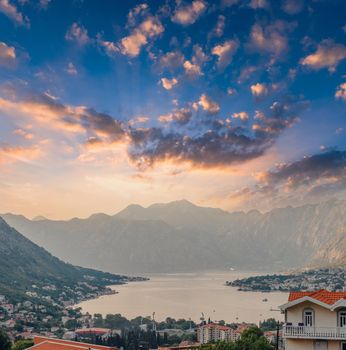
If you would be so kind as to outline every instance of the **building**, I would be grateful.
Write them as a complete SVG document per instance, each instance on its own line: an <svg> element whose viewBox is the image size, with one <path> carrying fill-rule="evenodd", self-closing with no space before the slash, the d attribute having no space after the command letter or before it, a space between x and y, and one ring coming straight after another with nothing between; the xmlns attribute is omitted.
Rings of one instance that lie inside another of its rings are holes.
<svg viewBox="0 0 346 350"><path fill-rule="evenodd" d="M282 331L280 330L278 335L276 330L274 331L266 331L264 332L264 336L271 344L275 344L275 346L278 340L279 342L279 349L283 349L282 336Z"/></svg>
<svg viewBox="0 0 346 350"><path fill-rule="evenodd" d="M285 324L283 328L283 336L286 350L346 350L346 292L332 292L325 290L321 290L313 292L290 292L288 302L280 307L281 311L285 314Z"/></svg>
<svg viewBox="0 0 346 350"><path fill-rule="evenodd" d="M51 338L39 336L34 336L34 345L27 349L34 350L119 350L115 347L111 347L103 346L92 344L66 340Z"/></svg>
<svg viewBox="0 0 346 350"><path fill-rule="evenodd" d="M237 339L237 336L232 328L225 326L213 323L209 323L209 324L202 325L197 328L197 341L202 344L204 344L219 341L233 341Z"/></svg>
<svg viewBox="0 0 346 350"><path fill-rule="evenodd" d="M111 329L105 328L100 328L92 327L90 328L83 328L77 329L74 331L76 336L79 338L83 338L83 337L87 338L91 336L98 336L104 339L108 338L108 337L112 336L113 333Z"/></svg>

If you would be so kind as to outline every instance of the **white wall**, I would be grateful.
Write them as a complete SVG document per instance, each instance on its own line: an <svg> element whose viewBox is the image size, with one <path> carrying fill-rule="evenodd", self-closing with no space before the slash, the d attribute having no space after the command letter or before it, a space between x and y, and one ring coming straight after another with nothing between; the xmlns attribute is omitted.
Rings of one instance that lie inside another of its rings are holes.
<svg viewBox="0 0 346 350"><path fill-rule="evenodd" d="M299 323L303 322L303 313L304 309L308 308L314 310L315 323L314 327L337 327L337 311L331 311L316 304L306 301L290 308L287 311L287 322L291 322L294 326Z"/></svg>
<svg viewBox="0 0 346 350"><path fill-rule="evenodd" d="M286 342L286 346L285 350L315 350L314 347L314 342L313 340L293 339L287 339ZM340 350L341 346L341 342L339 341L328 341L328 350Z"/></svg>

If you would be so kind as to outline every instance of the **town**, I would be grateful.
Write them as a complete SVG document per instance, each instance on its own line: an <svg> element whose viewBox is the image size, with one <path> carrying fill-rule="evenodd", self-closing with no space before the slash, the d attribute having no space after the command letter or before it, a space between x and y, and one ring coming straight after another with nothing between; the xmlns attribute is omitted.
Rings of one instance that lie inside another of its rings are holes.
<svg viewBox="0 0 346 350"><path fill-rule="evenodd" d="M256 291L261 292L280 291L284 292L295 291L311 291L320 289L324 289L332 291L343 291L345 287L346 269L344 268L323 268L325 269L310 270L299 273L289 274L277 274L261 276L255 276L242 279L238 279L233 281L227 281L226 285L237 288L241 291Z"/></svg>

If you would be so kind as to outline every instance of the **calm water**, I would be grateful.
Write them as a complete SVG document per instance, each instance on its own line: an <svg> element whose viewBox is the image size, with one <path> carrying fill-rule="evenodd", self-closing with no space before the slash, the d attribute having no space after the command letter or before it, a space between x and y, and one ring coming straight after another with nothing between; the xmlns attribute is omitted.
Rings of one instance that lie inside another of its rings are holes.
<svg viewBox="0 0 346 350"><path fill-rule="evenodd" d="M225 272L188 273L180 274L158 274L148 275L151 281L130 283L122 286L114 286L115 290L119 291L119 294L104 296L97 299L87 301L80 304L84 312L105 314L110 313L119 313L128 318L133 318L140 315L147 316L155 312L157 320L163 320L168 316L176 318L191 318L197 322L203 312L206 318L210 317L213 320L224 320L228 322L244 321L257 323L261 320L271 317L278 319L283 319L283 315L276 311L269 311L276 308L287 301L287 293L240 292L235 289L224 285L225 281L255 275L257 273L229 271ZM264 298L268 298L268 302L262 302Z"/></svg>

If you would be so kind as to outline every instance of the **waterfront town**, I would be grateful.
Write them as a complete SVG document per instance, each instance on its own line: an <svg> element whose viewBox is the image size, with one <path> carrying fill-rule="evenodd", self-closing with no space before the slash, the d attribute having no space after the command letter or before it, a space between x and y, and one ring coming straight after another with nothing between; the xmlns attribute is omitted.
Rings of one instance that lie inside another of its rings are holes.
<svg viewBox="0 0 346 350"><path fill-rule="evenodd" d="M155 313L149 318L138 317L130 321L120 315L107 315L105 319L99 314L91 315L82 313L80 309L75 309L71 306L65 308L59 321L48 315L42 306L34 305L30 302L11 304L4 296L0 296L1 319L0 346L1 350L11 350L1 343L4 337L8 337L8 345L12 342L21 349L34 347L43 350L68 350L72 349L115 350L121 349L140 350L156 349L163 350L194 350L198 349L217 350L241 350L245 349L254 350L270 350L278 349L282 350L319 349L346 350L346 292L334 292L321 289L316 291L298 291L290 292L287 302L278 306L281 312L285 314L285 323L278 323L273 318L262 322L258 325L242 323L226 324L222 321L217 323L210 320L201 319L200 323L196 324L190 320L176 320L168 318L163 322L155 322ZM255 346L246 347L247 343ZM42 317L41 313L47 316Z"/></svg>
<svg viewBox="0 0 346 350"><path fill-rule="evenodd" d="M7 334L11 342L36 339L38 337L44 337L48 339L61 339L98 344L110 344L120 347L131 332L139 332L144 339L149 338L148 342L155 348L155 344L161 347L188 347L220 342L235 342L241 339L243 332L259 326L262 330L263 335L268 342L275 344L277 337L276 327L278 323L273 319L269 319L258 325L250 323L238 323L226 324L223 320L217 323L210 320L201 319L199 323L182 319L176 320L168 317L165 321L155 321L154 316L138 317L132 320L128 320L120 315L107 315L104 319L101 314L90 315L89 313L83 313L81 309L75 306L75 302L93 297L97 297L105 293L115 293L107 288L106 290L96 291L92 294L80 294L78 298L69 301L64 299L64 294L55 300L51 297L43 296L39 293L27 292L28 299L20 302L10 301L5 295L0 295L0 329ZM153 341L152 336L153 332L155 336Z"/></svg>
<svg viewBox="0 0 346 350"><path fill-rule="evenodd" d="M321 269L309 270L301 272L285 274L280 274L256 276L226 282L226 285L237 288L241 291L249 291L270 292L279 291L283 292L298 291L309 291L321 289L324 289L332 291L343 291L345 288L346 272L346 268L325 268Z"/></svg>

